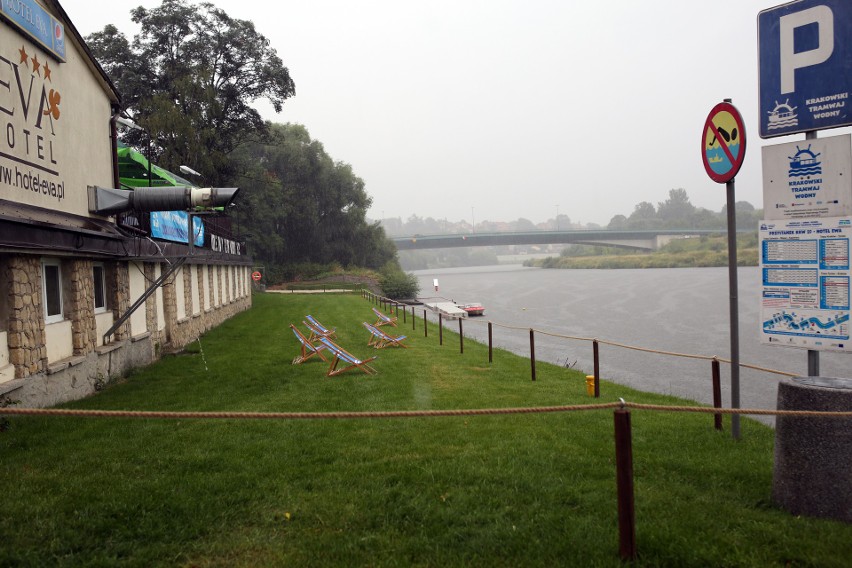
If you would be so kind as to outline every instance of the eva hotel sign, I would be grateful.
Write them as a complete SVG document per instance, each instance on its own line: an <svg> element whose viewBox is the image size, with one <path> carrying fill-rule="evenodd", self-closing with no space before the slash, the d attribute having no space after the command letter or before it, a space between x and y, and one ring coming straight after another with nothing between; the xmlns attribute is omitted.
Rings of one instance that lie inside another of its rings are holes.
<svg viewBox="0 0 852 568"><path fill-rule="evenodd" d="M109 137L110 97L82 55L67 41L64 24L34 0L0 0L0 134L0 199L81 215L88 216L86 186L95 184L112 187L111 145Z"/></svg>

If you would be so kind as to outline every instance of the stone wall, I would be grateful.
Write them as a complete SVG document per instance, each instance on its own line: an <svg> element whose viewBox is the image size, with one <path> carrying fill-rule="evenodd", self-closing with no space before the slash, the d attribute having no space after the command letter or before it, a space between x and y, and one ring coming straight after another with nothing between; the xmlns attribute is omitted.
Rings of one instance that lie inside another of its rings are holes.
<svg viewBox="0 0 852 568"><path fill-rule="evenodd" d="M74 355L83 355L94 350L97 343L97 332L94 308L94 286L92 262L88 260L77 260L71 262L68 270L70 294L65 303L65 317L71 320L72 326L72 346Z"/></svg>
<svg viewBox="0 0 852 568"><path fill-rule="evenodd" d="M15 366L15 378L23 378L47 371L47 352L45 336L45 325L42 305L41 262L39 258L9 255L6 262L3 277L5 282L9 283L8 312L8 343L10 363Z"/></svg>
<svg viewBox="0 0 852 568"><path fill-rule="evenodd" d="M0 393L24 406L37 407L47 406L91 395L111 380L137 367L153 363L164 350L178 351L236 314L251 307L251 294L236 299L224 290L230 280L222 277L223 266L211 266L208 272L211 308L204 310L204 297L199 298L200 311L176 321L177 303L174 275L167 280L162 289L165 330L159 331L157 295L152 293L143 307L148 331L131 339L129 325L125 322L114 334L108 344L97 348L97 332L94 308L94 287L91 261L83 259L63 260L64 316L70 323L74 356L58 361L48 361L42 294L42 267L40 257L5 254L0 261L0 274L7 286L0 304L0 331L7 330L9 363L14 366L15 378L0 384ZM116 320L125 314L131 304L128 266L127 262L111 262L107 268L108 301ZM180 277L184 279L185 306L192 312L191 270L185 265ZM155 280L156 266L147 263L143 268L147 283ZM200 297L204 292L203 269L197 269L197 291ZM218 306L213 301L213 284L218 286ZM242 287L231 278L237 289Z"/></svg>

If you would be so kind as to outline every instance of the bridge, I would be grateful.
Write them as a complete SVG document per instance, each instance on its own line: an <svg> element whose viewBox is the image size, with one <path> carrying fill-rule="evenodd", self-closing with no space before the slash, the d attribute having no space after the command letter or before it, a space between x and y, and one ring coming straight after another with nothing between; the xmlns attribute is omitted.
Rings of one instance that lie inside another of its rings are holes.
<svg viewBox="0 0 852 568"><path fill-rule="evenodd" d="M516 232L493 232L458 234L426 235L416 235L404 237L395 237L391 239L400 251L445 248L487 246L561 244L579 244L608 246L646 250L656 250L672 240L680 238L710 235L727 235L727 229L670 229L648 230L572 230ZM754 232L750 230L742 232Z"/></svg>

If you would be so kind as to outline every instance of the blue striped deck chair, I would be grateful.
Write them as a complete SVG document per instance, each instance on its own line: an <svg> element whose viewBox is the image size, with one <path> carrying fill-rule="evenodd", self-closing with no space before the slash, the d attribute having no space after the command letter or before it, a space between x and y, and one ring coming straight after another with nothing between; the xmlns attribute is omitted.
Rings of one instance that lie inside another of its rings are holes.
<svg viewBox="0 0 852 568"><path fill-rule="evenodd" d="M300 344L301 348L300 354L295 357L292 361L293 365L302 363L315 356L317 356L324 361L329 362L322 353L322 351L328 348L324 345L314 345L292 324L289 325Z"/></svg>
<svg viewBox="0 0 852 568"><path fill-rule="evenodd" d="M334 328L329 329L323 325L311 315L305 316L306 320L303 320L303 324L310 330L309 341L314 342L320 337L325 337L336 338L336 329Z"/></svg>
<svg viewBox="0 0 852 568"><path fill-rule="evenodd" d="M375 374L377 371L367 364L378 357L376 355L365 360L361 360L349 353L326 337L321 337L319 340L333 355L327 374L327 376L335 376L348 370L356 368L361 370L367 374ZM337 367L341 362L345 365L339 368Z"/></svg>
<svg viewBox="0 0 852 568"><path fill-rule="evenodd" d="M373 325L377 327L384 325L391 325L396 327L397 323L397 318L388 316L380 311L373 307L372 310L376 315L378 319Z"/></svg>
<svg viewBox="0 0 852 568"><path fill-rule="evenodd" d="M371 336L368 342L368 345L378 349L391 346L397 346L405 348L408 347L401 342L407 338L407 335L392 336L380 329L366 322L362 322L365 328L370 332Z"/></svg>

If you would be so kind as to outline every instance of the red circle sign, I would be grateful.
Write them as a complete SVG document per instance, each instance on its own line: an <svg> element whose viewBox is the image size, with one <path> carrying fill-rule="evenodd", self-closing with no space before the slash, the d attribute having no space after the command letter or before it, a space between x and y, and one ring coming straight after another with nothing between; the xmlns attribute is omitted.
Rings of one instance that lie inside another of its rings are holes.
<svg viewBox="0 0 852 568"><path fill-rule="evenodd" d="M261 273L258 271L254 271L251 276L254 281L259 281L262 277Z"/></svg>
<svg viewBox="0 0 852 568"><path fill-rule="evenodd" d="M742 165L746 151L746 136L744 124L741 115L733 105L727 102L716 104L707 117L702 135L702 157L705 169L711 179L719 183L726 183L734 178Z"/></svg>

